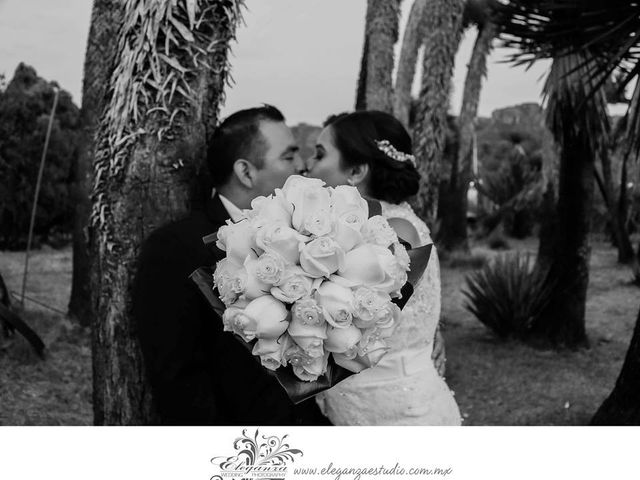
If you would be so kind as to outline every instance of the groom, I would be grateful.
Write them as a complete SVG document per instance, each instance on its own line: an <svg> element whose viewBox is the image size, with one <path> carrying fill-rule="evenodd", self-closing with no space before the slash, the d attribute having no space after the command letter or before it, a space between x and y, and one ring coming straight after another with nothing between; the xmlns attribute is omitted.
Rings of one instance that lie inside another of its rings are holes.
<svg viewBox="0 0 640 480"><path fill-rule="evenodd" d="M205 248L201 238L215 232L229 219L238 221L242 209L248 208L255 197L269 194L283 185L288 176L304 171L305 166L298 154L298 148L281 112L272 106L266 106L239 111L226 118L215 131L209 145L207 159L214 182L215 192L202 208L194 211L185 219L165 226L152 233L142 246L133 294L133 312L160 424L168 425L329 425L328 420L322 415L313 399L294 406L276 379L268 374L245 348L230 334L223 331L222 323L189 279L189 275L198 267L215 264L225 253L220 251L213 253Z"/></svg>

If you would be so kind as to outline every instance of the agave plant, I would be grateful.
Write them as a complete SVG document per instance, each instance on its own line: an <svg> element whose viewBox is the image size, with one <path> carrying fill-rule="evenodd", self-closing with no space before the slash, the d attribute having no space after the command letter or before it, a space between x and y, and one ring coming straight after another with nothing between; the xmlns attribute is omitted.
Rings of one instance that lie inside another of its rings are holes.
<svg viewBox="0 0 640 480"><path fill-rule="evenodd" d="M532 255L528 253L501 254L480 270L470 274L465 278L466 284L462 292L466 298L465 307L481 322L501 338L509 338L528 339L535 331L536 323L551 300L555 286L548 276L548 272L535 268Z"/></svg>

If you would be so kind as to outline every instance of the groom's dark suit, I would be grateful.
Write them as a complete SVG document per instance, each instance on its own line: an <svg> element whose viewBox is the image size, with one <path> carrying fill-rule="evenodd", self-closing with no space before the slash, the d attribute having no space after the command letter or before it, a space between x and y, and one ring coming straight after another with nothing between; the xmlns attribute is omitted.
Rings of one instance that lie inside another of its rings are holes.
<svg viewBox="0 0 640 480"><path fill-rule="evenodd" d="M223 254L217 257L204 246L201 238L216 231L230 216L216 194L202 211L195 211L185 219L168 225L153 232L145 242L140 255L133 297L133 309L145 361L153 391L154 402L160 417L160 423L168 425L329 425L328 421L320 412L313 399L297 405L293 404L275 378L267 373L244 347L229 332L223 332L222 323L189 279L189 275L198 267L214 264Z"/></svg>

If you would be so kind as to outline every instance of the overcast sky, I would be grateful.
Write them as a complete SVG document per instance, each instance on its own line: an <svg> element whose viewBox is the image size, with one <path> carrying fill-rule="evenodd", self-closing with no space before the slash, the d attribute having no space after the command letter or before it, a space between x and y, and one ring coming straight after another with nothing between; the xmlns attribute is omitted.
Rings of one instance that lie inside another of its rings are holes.
<svg viewBox="0 0 640 480"><path fill-rule="evenodd" d="M283 111L292 124L302 121L318 124L330 114L352 109L363 39L366 0L246 0L245 25L238 30L238 43L234 45L232 62L235 85L228 92L223 114L242 108L262 103L274 104ZM80 103L83 60L91 13L91 0L0 0L0 72L10 77L20 61L30 64L46 79L57 80L62 87L71 92L75 101ZM541 63L528 71L499 63L504 56L504 51L496 50L490 59L488 73L480 104L480 115L488 116L494 109L523 102L540 101L541 79L548 65ZM456 60L452 109L458 112L464 76L476 33L471 29L464 39ZM406 0L403 9L403 23L412 2Z"/></svg>

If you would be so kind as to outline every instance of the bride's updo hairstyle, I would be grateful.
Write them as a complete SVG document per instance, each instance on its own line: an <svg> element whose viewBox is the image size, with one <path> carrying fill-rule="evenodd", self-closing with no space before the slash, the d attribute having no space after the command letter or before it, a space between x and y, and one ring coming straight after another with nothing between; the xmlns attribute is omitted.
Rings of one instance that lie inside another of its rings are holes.
<svg viewBox="0 0 640 480"><path fill-rule="evenodd" d="M380 111L358 111L353 113L337 115L328 119L324 126L329 126L336 147L340 154L341 169L347 169L358 165L369 164L369 173L367 180L367 192L373 198L397 204L416 194L419 188L419 173L410 161L400 161L393 158L379 148L376 142L386 140L397 152L412 155L412 142L410 136L400 121L391 115Z"/></svg>

